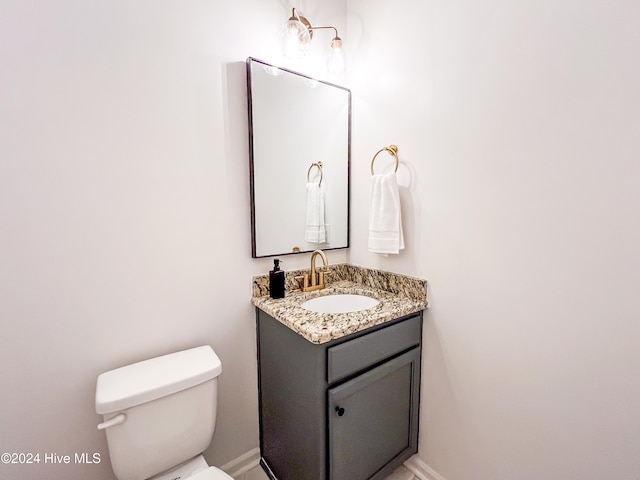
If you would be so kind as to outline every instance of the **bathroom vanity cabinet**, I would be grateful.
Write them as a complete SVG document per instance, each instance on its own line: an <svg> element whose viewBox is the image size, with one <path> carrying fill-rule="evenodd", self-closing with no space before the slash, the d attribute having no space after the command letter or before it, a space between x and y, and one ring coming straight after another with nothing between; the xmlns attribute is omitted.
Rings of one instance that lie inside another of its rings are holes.
<svg viewBox="0 0 640 480"><path fill-rule="evenodd" d="M420 378L422 311L329 342L314 344L261 310L256 308L257 318L260 435L261 465L272 480L382 480L417 450Z"/></svg>

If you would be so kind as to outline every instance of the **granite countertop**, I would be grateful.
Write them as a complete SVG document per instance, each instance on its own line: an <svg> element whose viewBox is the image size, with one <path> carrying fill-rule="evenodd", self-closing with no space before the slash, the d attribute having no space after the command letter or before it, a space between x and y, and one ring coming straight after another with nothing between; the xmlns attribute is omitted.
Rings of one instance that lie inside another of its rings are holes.
<svg viewBox="0 0 640 480"><path fill-rule="evenodd" d="M427 281L418 278L346 264L330 265L325 272L327 285L324 289L311 292L301 292L298 278L309 270L286 272L286 293L284 299L271 299L268 290L268 275L258 276L253 278L253 304L311 342L319 344L343 337L403 316L423 310L428 306L427 295ZM365 295L376 299L381 303L369 309L345 313L322 313L310 311L299 306L305 301L317 297L332 294L354 294Z"/></svg>

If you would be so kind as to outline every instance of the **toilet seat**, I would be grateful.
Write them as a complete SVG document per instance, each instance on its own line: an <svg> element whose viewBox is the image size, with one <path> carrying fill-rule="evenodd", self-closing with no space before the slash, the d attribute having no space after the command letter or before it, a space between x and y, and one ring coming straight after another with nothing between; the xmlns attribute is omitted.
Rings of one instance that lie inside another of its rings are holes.
<svg viewBox="0 0 640 480"><path fill-rule="evenodd" d="M233 478L228 475L223 471L215 467L211 466L210 467L184 480L233 480Z"/></svg>

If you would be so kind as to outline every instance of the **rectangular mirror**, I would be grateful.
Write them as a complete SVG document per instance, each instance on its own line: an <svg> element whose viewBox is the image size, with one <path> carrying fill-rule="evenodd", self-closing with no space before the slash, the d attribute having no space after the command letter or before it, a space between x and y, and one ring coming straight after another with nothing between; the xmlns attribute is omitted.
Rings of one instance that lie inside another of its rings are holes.
<svg viewBox="0 0 640 480"><path fill-rule="evenodd" d="M262 257L349 247L349 197L351 94L350 90L248 57L247 62L251 196L252 257Z"/></svg>

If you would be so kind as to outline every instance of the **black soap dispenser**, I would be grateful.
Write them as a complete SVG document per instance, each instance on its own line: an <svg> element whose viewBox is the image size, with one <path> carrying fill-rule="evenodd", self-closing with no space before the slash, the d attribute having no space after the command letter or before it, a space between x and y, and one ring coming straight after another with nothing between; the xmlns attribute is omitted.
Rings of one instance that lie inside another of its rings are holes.
<svg viewBox="0 0 640 480"><path fill-rule="evenodd" d="M269 283L270 297L276 299L280 299L285 297L285 272L281 270L279 265L280 261L279 259L274 259L274 265L273 269L269 273Z"/></svg>

